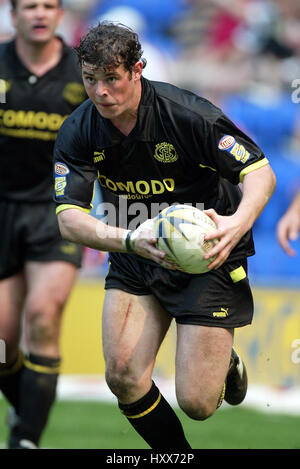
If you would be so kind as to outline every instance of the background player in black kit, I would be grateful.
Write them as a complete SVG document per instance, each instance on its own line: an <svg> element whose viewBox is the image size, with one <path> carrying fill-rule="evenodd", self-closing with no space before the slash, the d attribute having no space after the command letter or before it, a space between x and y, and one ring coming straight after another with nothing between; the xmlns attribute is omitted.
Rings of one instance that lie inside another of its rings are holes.
<svg viewBox="0 0 300 469"><path fill-rule="evenodd" d="M6 102L0 104L0 226L0 337L5 340L7 363L0 368L0 389L13 406L18 417L13 423L9 444L9 448L33 448L38 445L41 433L47 421L49 411L54 400L60 363L59 336L63 308L73 285L81 262L81 248L77 245L62 240L58 228L52 196L53 186L52 162L54 142L59 128L63 121L86 97L75 52L54 34L63 13L60 0L16 0L12 2L12 17L16 30L15 41L0 45L0 78L6 84ZM22 352L18 350L21 331L21 314L24 310L24 337L27 354L24 361Z"/></svg>
<svg viewBox="0 0 300 469"><path fill-rule="evenodd" d="M275 186L275 176L262 151L217 108L204 99L166 83L150 82L142 77L143 62L141 47L136 34L124 26L101 22L82 39L77 50L82 68L84 84L90 99L81 105L62 125L55 146L55 197L60 228L64 238L97 249L110 252L110 268L106 280L106 292L103 313L103 346L108 386L118 399L120 409L136 430L153 449L181 450L190 448L179 420L152 380L152 373L157 353L173 317L177 324L176 374L176 395L180 406L192 419L201 420L211 416L224 399L231 404L240 404L246 393L246 372L242 361L232 348L234 328L248 324L252 321L253 305L247 274L247 256L255 254L250 231L252 225L270 198ZM153 232L153 212L163 203L176 203L203 203L210 217L216 222L217 230L206 239L218 237L220 242L209 253L208 258L215 257L207 274L189 275L177 270L155 246L157 240ZM126 228L112 226L113 222L106 224L89 215L95 178L102 186L118 197L120 215L127 220ZM137 216L137 210L143 212L144 220ZM138 218L141 225L134 230ZM243 192L237 187L242 182ZM227 314L215 314L224 310Z"/></svg>

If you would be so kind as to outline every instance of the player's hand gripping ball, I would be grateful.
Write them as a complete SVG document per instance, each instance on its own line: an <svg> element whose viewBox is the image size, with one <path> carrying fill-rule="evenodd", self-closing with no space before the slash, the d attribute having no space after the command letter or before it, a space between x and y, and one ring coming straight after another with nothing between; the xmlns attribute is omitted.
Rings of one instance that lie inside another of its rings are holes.
<svg viewBox="0 0 300 469"><path fill-rule="evenodd" d="M218 241L218 239L206 241L204 239L205 235L210 233L216 229L215 223L203 211L188 205L183 205L173 205L161 211L158 216L155 222L155 233L158 239L157 246L160 250L164 251L171 260L177 265L179 270L192 274L206 273L208 270L207 266L213 261L214 257L207 260L203 256L211 250Z"/></svg>

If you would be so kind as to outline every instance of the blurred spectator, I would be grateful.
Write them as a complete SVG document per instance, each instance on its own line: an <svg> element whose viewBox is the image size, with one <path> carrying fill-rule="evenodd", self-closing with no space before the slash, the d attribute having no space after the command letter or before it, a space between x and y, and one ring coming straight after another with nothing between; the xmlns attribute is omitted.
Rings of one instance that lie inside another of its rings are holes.
<svg viewBox="0 0 300 469"><path fill-rule="evenodd" d="M146 78L158 81L167 81L171 80L171 72L173 76L173 82L176 70L174 66L174 47L170 48L168 40L162 35L164 20L164 15L162 11L160 16L157 11L158 4L155 0L153 3L153 9L151 9L148 0L143 2L130 1L124 2L120 0L101 3L90 13L87 27L94 25L98 22L106 20L121 23L131 28L138 33L143 49L143 55L147 61L147 65L143 73ZM155 27L150 26L154 21ZM165 2L168 4L163 6L168 6L169 2ZM173 5L176 6L176 1ZM157 19L156 23L154 17Z"/></svg>
<svg viewBox="0 0 300 469"><path fill-rule="evenodd" d="M58 32L64 39L68 45L73 46L78 44L80 38L85 32L85 19L89 11L93 7L97 0L63 0L63 4L65 11L64 17L62 22L58 30Z"/></svg>
<svg viewBox="0 0 300 469"><path fill-rule="evenodd" d="M290 86L291 76L295 77L300 69L300 45L299 6L296 1L264 0L195 0L189 0L190 8L172 28L172 33L183 46L183 52L178 63L179 78L179 84L211 92L220 93L236 91L244 91L252 82L257 80L257 71L265 73L264 79L273 81L277 80L280 86Z"/></svg>
<svg viewBox="0 0 300 469"><path fill-rule="evenodd" d="M0 42L4 42L10 40L14 34L14 29L12 25L10 13L11 8L9 0L0 0L0 16L1 20L0 25Z"/></svg>
<svg viewBox="0 0 300 469"><path fill-rule="evenodd" d="M103 0L98 0L95 7L91 10L90 19L95 20L104 15L108 16L108 11L111 12L116 9L128 9L129 15L134 11L140 14L143 18L143 35L146 40L170 55L177 52L177 44L169 35L168 31L170 26L179 19L190 3L187 0ZM123 18L125 25L129 25L125 15Z"/></svg>
<svg viewBox="0 0 300 469"><path fill-rule="evenodd" d="M290 152L291 145L294 141L294 137L298 132L298 125L300 117L300 108L293 103L289 94L273 87L257 83L249 87L248 90L242 94L227 95L223 100L222 107L233 121L246 130L251 135L270 157L286 155Z"/></svg>

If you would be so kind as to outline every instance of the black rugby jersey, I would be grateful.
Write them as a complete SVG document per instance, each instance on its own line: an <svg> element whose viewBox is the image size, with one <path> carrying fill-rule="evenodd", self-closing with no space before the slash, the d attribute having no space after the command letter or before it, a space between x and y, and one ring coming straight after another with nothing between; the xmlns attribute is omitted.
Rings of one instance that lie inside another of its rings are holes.
<svg viewBox="0 0 300 469"><path fill-rule="evenodd" d="M58 130L65 118L87 98L81 79L81 72L74 51L63 43L62 48L62 56L58 64L42 76L38 77L31 73L21 61L16 53L15 41L0 45L0 87L1 91L0 108L0 199L34 202L52 200L53 186L52 171L53 149Z"/></svg>
<svg viewBox="0 0 300 469"><path fill-rule="evenodd" d="M71 205L90 210L94 183L97 177L102 187L118 197L122 227L135 228L137 217L151 218L157 214L163 203L169 204L178 203L203 204L202 209L215 208L219 214L229 215L235 212L241 198L241 194L238 185L247 173L268 163L262 151L216 107L208 101L190 92L166 83L153 82L142 78L142 93L136 126L128 136L124 136L109 120L102 117L89 99L83 104L64 122L59 132L55 147L55 199L58 205L57 213ZM248 232L232 252L230 258L232 259L254 254L251 232Z"/></svg>

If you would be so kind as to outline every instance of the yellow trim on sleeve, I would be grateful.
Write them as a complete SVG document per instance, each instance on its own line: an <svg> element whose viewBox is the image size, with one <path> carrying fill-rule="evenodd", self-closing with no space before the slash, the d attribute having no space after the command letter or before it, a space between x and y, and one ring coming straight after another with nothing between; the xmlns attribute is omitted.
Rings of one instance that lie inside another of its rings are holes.
<svg viewBox="0 0 300 469"><path fill-rule="evenodd" d="M133 419L140 418L148 414L153 410L156 408L159 403L161 399L161 395L160 392L158 398L152 406L145 411L139 414L131 416L129 416L125 414L128 419Z"/></svg>
<svg viewBox="0 0 300 469"><path fill-rule="evenodd" d="M62 204L56 207L56 215L65 210L70 209L74 209L74 208L82 211L88 214L89 214L93 207L92 201L93 201L95 194L95 186L96 180L94 183L93 189L93 193L90 205L91 207L90 209L86 209L82 207L72 204Z"/></svg>
<svg viewBox="0 0 300 469"><path fill-rule="evenodd" d="M63 211L69 209L77 209L86 213L89 214L91 209L87 209L76 205L68 204L60 204L56 209L56 214L58 214Z"/></svg>
<svg viewBox="0 0 300 469"><path fill-rule="evenodd" d="M243 182L244 176L249 173L266 165L270 163L269 162L267 158L263 158L263 159L256 162L245 168L240 172L239 176L240 182Z"/></svg>
<svg viewBox="0 0 300 469"><path fill-rule="evenodd" d="M246 277L246 273L243 267L244 266L240 266L240 267L230 272L230 276L233 282L236 283L245 278Z"/></svg>

